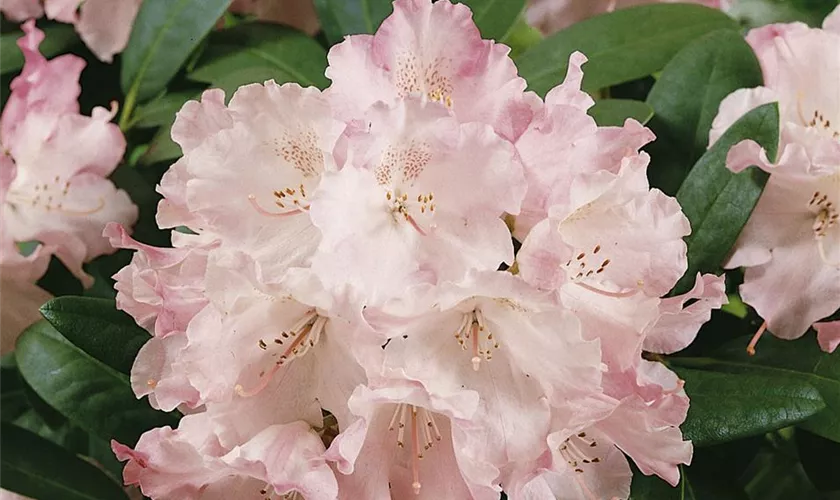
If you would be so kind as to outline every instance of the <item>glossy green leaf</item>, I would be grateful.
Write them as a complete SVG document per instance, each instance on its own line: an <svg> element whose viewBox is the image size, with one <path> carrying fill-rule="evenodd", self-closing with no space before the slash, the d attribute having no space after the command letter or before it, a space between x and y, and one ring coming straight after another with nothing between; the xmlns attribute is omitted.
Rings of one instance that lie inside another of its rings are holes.
<svg viewBox="0 0 840 500"><path fill-rule="evenodd" d="M599 126L622 126L628 118L632 118L638 121L642 124L646 124L653 116L654 112L652 108L644 102L626 99L605 99L596 102L595 105L588 110L588 114L593 117Z"/></svg>
<svg viewBox="0 0 840 500"><path fill-rule="evenodd" d="M181 149L171 138L171 125L163 126L156 132L151 141L147 150L140 158L138 164L141 166L148 166L156 163L170 161L177 159L182 155Z"/></svg>
<svg viewBox="0 0 840 500"><path fill-rule="evenodd" d="M737 486L734 478L727 476L727 466L715 457L704 454L702 450L695 450L691 466L680 466L680 483L675 487L671 487L668 483L656 476L644 476L634 465L630 500L748 500L747 496L743 490Z"/></svg>
<svg viewBox="0 0 840 500"><path fill-rule="evenodd" d="M675 368L676 373L685 381L685 390L691 401L687 418L681 427L685 438L691 440L695 446L707 446L761 434L803 421L825 408L825 403L816 388L804 380L792 379L759 371L734 374L679 368Z"/></svg>
<svg viewBox="0 0 840 500"><path fill-rule="evenodd" d="M804 470L812 482L819 490L827 492L840 492L840 475L837 470L836 464L840 463L840 443L829 440L799 428L795 435L795 439L799 456Z"/></svg>
<svg viewBox="0 0 840 500"><path fill-rule="evenodd" d="M732 146L746 139L752 139L765 148L770 161L775 160L779 138L779 119L778 104L770 103L755 109L737 121L723 135L698 161L683 182L676 197L691 224L691 234L685 239L688 246L688 269L676 286L675 293L681 293L690 289L698 272L714 272L718 270L750 216L763 190L769 174L757 168L750 168L738 174L732 173L726 166L727 154Z"/></svg>
<svg viewBox="0 0 840 500"><path fill-rule="evenodd" d="M781 340L766 334L757 345L755 356L750 356L745 352L746 344L744 339L738 339L715 351L712 356L684 358L678 357L668 358L672 365L731 373L765 374L802 382L809 384L818 390L827 407L799 425L809 431L834 441L840 442L840 357L821 351L813 332L795 341Z"/></svg>
<svg viewBox="0 0 840 500"><path fill-rule="evenodd" d="M97 360L126 375L130 374L133 363L140 349L150 338L149 333L135 323L134 319L123 311L117 310L113 300L86 297L66 296L53 299L42 306L40 310L45 319L68 340L80 349Z"/></svg>
<svg viewBox="0 0 840 500"><path fill-rule="evenodd" d="M70 343L46 321L41 321L26 329L17 342L16 353L21 374L27 383L45 401L75 424L89 432L104 439L112 438L132 446L143 432L154 427L166 425L177 426L177 415L163 413L152 409L147 402L136 399L130 387L128 377L98 361Z"/></svg>
<svg viewBox="0 0 840 500"><path fill-rule="evenodd" d="M118 484L93 465L79 458L57 445L26 430L3 422L0 432L0 487L35 499L87 500L128 499L127 495Z"/></svg>
<svg viewBox="0 0 840 500"><path fill-rule="evenodd" d="M757 27L776 23L805 22L814 27L820 27L824 18L838 5L838 0L737 0L736 2L732 2L727 12L748 27Z"/></svg>
<svg viewBox="0 0 840 500"><path fill-rule="evenodd" d="M753 52L740 33L728 30L719 30L697 39L681 50L667 65L649 93L647 102L655 111L655 118L650 125L658 138L648 149L652 157L649 172L652 184L671 195L675 193L692 166L705 152L708 146L710 128L724 98L739 88L752 88L763 84L761 69Z"/></svg>
<svg viewBox="0 0 840 500"><path fill-rule="evenodd" d="M318 13L319 18L326 37L330 44L339 43L346 35L359 34L370 34L374 33L383 20L392 12L392 0L314 0L315 7Z"/></svg>
<svg viewBox="0 0 840 500"><path fill-rule="evenodd" d="M81 42L72 25L64 24L52 24L45 26L40 26L46 37L39 47L40 52L48 59L67 52ZM3 32L0 36L0 74L6 74L20 70L24 64L24 56L15 42L24 35L22 31Z"/></svg>
<svg viewBox="0 0 840 500"><path fill-rule="evenodd" d="M520 75L528 81L530 89L542 95L562 81L565 75L569 56L577 50L583 53L590 59L585 68L584 88L590 91L642 78L661 70L682 47L704 34L721 29L738 30L738 24L721 11L697 5L677 4L655 4L623 9L580 22L547 38L516 58Z"/></svg>
<svg viewBox="0 0 840 500"><path fill-rule="evenodd" d="M144 0L134 23L132 32L127 46L122 55L121 86L127 97L124 112L130 115L136 102L143 102L159 94L178 71L204 37L213 27L232 1L230 0Z"/></svg>
<svg viewBox="0 0 840 500"><path fill-rule="evenodd" d="M279 25L255 23L247 23L211 35L207 49L194 70L188 74L190 79L207 83L225 90L229 97L239 86L250 83L261 83L273 78L277 83L296 82L303 86L314 86L324 89L329 83L324 74L327 65L326 52L316 41L299 32Z"/></svg>
<svg viewBox="0 0 840 500"><path fill-rule="evenodd" d="M14 352L2 356L2 366L0 366L0 419L4 422L11 421L18 417L29 409L29 403L26 397L25 390L25 384L19 374L14 356Z"/></svg>
<svg viewBox="0 0 840 500"><path fill-rule="evenodd" d="M190 91L173 92L164 94L142 106L138 106L129 126L141 128L151 128L171 125L174 121L175 115L183 106L187 101L199 98L200 92L190 90Z"/></svg>
<svg viewBox="0 0 840 500"><path fill-rule="evenodd" d="M470 7L473 13L473 20L479 29L484 39L490 39L503 42L516 23L525 8L525 0L459 0Z"/></svg>

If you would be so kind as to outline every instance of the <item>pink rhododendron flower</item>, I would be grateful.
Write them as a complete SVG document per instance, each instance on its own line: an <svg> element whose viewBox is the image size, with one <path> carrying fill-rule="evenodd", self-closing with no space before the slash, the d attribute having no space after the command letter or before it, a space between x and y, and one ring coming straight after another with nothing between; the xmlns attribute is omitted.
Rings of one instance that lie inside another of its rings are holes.
<svg viewBox="0 0 840 500"><path fill-rule="evenodd" d="M3 146L14 163L16 172L8 187L3 206L3 221L10 236L16 241L39 241L56 247L55 253L79 278L88 281L80 265L99 255L113 251L108 241L100 235L106 222L116 221L129 225L137 218L137 210L125 192L119 190L106 178L119 163L125 148L125 141L117 126L109 122L114 113L95 107L92 118L78 114L78 77L85 62L69 54L48 62L36 49L44 35L30 22L23 26L27 34L18 42L26 57L26 64L21 75L12 82L12 91L0 121Z"/></svg>
<svg viewBox="0 0 840 500"><path fill-rule="evenodd" d="M325 75L333 81L329 91L339 114L346 119L359 117L373 104L380 101L390 104L411 94L420 94L429 100L443 103L463 123L477 121L497 127L506 119L505 108L511 101L520 99L527 83L517 76L516 67L507 55L510 48L482 38L471 18L471 12L465 5L443 0L433 3L426 0L396 0L394 4L394 13L385 20L374 35L352 35L331 49L328 56L330 65Z"/></svg>
<svg viewBox="0 0 840 500"><path fill-rule="evenodd" d="M583 74L581 67L586 61L586 57L577 52L570 56L568 73L564 82L547 93L544 105L536 99L524 115L530 114L527 125L521 134L517 134L516 147L523 164L528 185L528 191L524 201L521 214L516 217L513 234L522 242L534 225L546 217L551 206L558 205L569 206L573 179L580 174L605 170L616 173L623 157L634 154L643 146L654 139L653 132L630 118L623 127L598 127L593 118L586 113L594 104L592 98L580 90Z"/></svg>
<svg viewBox="0 0 840 500"><path fill-rule="evenodd" d="M817 321L840 309L840 175L840 118L836 82L840 75L840 33L827 29L811 29L801 24L767 26L751 31L746 38L756 51L765 74L765 87L735 91L722 102L710 136L712 143L744 113L762 104L779 101L781 128L778 162L771 164L758 143L745 141L733 147L728 156L728 167L737 172L751 165L757 165L771 174L761 198L737 242L725 267L746 267L745 280L740 289L743 300L756 309L766 322L749 346L750 351L765 328L780 338L791 339L800 337ZM832 26L832 19L840 17L839 7L825 25Z"/></svg>
<svg viewBox="0 0 840 500"><path fill-rule="evenodd" d="M467 269L495 269L503 262L513 262L513 248L509 232L501 217L504 212L517 214L525 188L525 182L511 145L496 135L489 126L477 123L459 124L442 105L410 97L391 108L376 104L370 110L368 132L352 136L350 151L351 161L340 172L326 175L311 207L312 222L321 230L323 239L313 262L314 269L330 283L349 283L364 290L372 303L378 303L381 297L395 296L405 285L449 279L458 280Z"/></svg>
<svg viewBox="0 0 840 500"><path fill-rule="evenodd" d="M313 0L234 0L229 8L231 12L252 15L260 20L288 25L293 27L310 35L316 34L320 27Z"/></svg>
<svg viewBox="0 0 840 500"><path fill-rule="evenodd" d="M600 352L597 342L584 342L581 337L579 323L573 315L555 307L547 296L530 287L522 280L505 272L470 273L459 285L447 283L434 291L436 306L399 328L390 329L397 335L385 347L385 367L424 384L429 389L440 393L465 389L477 392L481 402L472 422L482 427L489 443L484 451L486 459L500 469L512 461L531 460L539 454L547 434L553 405L559 406L600 391Z"/></svg>
<svg viewBox="0 0 840 500"><path fill-rule="evenodd" d="M437 394L412 381L387 381L371 388L360 386L346 403L358 419L336 438L327 452L327 457L336 462L341 498L363 498L375 500L387 500L393 498L416 498L420 499L457 498L497 499L500 491L490 484L499 472L472 451L484 443L482 436L470 420L478 405L478 399L472 391L460 391Z"/></svg>
<svg viewBox="0 0 840 500"><path fill-rule="evenodd" d="M310 219L309 212L312 197L325 171L336 170L333 151L345 125L333 118L331 107L316 88L302 88L295 84L278 85L271 81L242 87L232 96L228 107L224 107L224 93L218 90L205 91L201 103L189 102L179 114L173 126L173 138L183 149L184 155L161 180L160 192L167 198L161 202L158 219L162 227L187 226L209 241L216 240L241 250L257 261L264 280L279 280L288 266L307 263L319 242L321 237Z"/></svg>
<svg viewBox="0 0 840 500"><path fill-rule="evenodd" d="M546 34L551 34L582 20L619 9L638 5L661 2L668 3L676 2L677 0L545 0L529 0L527 12L527 19L530 24ZM727 4L727 0L680 0L686 3L696 3L714 8L722 8Z"/></svg>
<svg viewBox="0 0 840 500"><path fill-rule="evenodd" d="M324 445L307 423L302 421L269 425L258 432L229 442L229 437L213 430L227 426L239 416L209 409L205 412L184 417L176 430L166 427L155 429L143 435L133 450L113 440L112 447L119 460L128 461L124 471L125 484L139 485L144 495L157 499L241 498L252 497L266 498L271 496L297 493L305 498L327 500L336 498L337 488L335 476L322 457Z"/></svg>
<svg viewBox="0 0 840 500"><path fill-rule="evenodd" d="M109 220L131 225L137 217L137 210L125 192L118 190L107 178L120 161L125 148L125 140L116 125L109 123L114 113L95 107L92 117L80 115L77 99L80 90L78 80L85 61L69 54L47 62L37 49L44 36L30 20L23 28L26 34L17 42L26 57L22 74L12 81L10 95L0 119L0 139L3 149L0 165L2 180L0 201L3 229L0 261L5 299L3 303L4 335L12 341L20 330L38 317L37 308L50 296L33 285L45 271L51 255L56 255L87 287L93 280L82 270L82 264L100 255L113 252L108 240L101 236L102 229ZM40 244L29 257L20 256L16 244L36 241Z"/></svg>

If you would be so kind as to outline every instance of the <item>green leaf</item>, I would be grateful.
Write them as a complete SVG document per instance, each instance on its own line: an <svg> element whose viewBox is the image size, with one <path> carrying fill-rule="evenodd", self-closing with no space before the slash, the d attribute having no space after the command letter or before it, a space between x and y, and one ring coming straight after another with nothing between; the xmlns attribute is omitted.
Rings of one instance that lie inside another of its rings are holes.
<svg viewBox="0 0 840 500"><path fill-rule="evenodd" d="M29 409L30 406L25 393L25 384L21 378L18 371L14 356L14 351L3 356L3 364L0 370L0 413L0 419L4 422L11 421L17 418Z"/></svg>
<svg viewBox="0 0 840 500"><path fill-rule="evenodd" d="M277 83L296 82L303 86L314 86L324 89L329 83L324 74L327 65L326 52L315 40L295 30L274 24L246 23L211 35L207 49L198 63L196 69L189 74L190 79L207 83L224 90L230 95L241 85L252 83L261 83L273 78Z"/></svg>
<svg viewBox="0 0 840 500"><path fill-rule="evenodd" d="M818 390L827 407L798 426L832 441L840 442L840 357L823 352L819 347L813 332L795 341L781 340L766 334L758 344L755 356L749 356L746 352L746 344L744 339L737 339L715 351L713 356L688 358L674 357L668 358L668 362L672 365L731 373L767 374L785 378L790 381L799 381L809 384Z"/></svg>
<svg viewBox="0 0 840 500"><path fill-rule="evenodd" d="M39 27L45 33L45 38L39 47L40 52L48 59L67 52L81 42L73 27L67 24L53 24ZM20 70L24 64L24 56L15 42L24 35L22 31L4 32L0 37L0 74L6 74Z"/></svg>
<svg viewBox="0 0 840 500"><path fill-rule="evenodd" d="M688 269L676 286L673 293L682 293L690 289L698 272L714 272L718 270L750 216L763 190L769 175L756 167L734 175L726 166L727 154L732 146L746 139L754 140L766 149L768 158L773 161L776 156L779 138L779 119L778 104L772 103L757 108L745 115L729 128L723 135L698 161L685 179L676 195L677 199L690 222L692 233L685 239L688 246Z"/></svg>
<svg viewBox="0 0 840 500"><path fill-rule="evenodd" d="M228 7L232 0L144 0L134 23L128 44L122 55L121 86L127 96L120 125L124 128L136 102L144 102L162 91Z"/></svg>
<svg viewBox="0 0 840 500"><path fill-rule="evenodd" d="M152 139L147 150L140 158L138 162L140 166L148 166L157 163L173 160L180 157L182 153L180 146L171 139L171 125L161 127L155 134Z"/></svg>
<svg viewBox="0 0 840 500"><path fill-rule="evenodd" d="M392 12L392 0L313 0L323 29L327 39L331 45L340 42L345 35L360 34L370 34L374 33L383 20Z"/></svg>
<svg viewBox="0 0 840 500"><path fill-rule="evenodd" d="M794 435L801 463L812 483L821 491L840 491L840 476L837 472L836 464L840 462L840 443L828 440L799 428Z"/></svg>
<svg viewBox="0 0 840 500"><path fill-rule="evenodd" d="M695 446L707 446L761 434L803 421L825 408L825 403L816 388L804 380L791 379L758 371L754 373L746 372L738 375L682 368L675 368L676 373L685 381L685 390L691 401L687 418L681 427L685 438L691 440Z"/></svg>
<svg viewBox="0 0 840 500"><path fill-rule="evenodd" d="M805 22L813 27L820 27L824 18L838 5L837 0L740 0L733 2L727 12L748 27L757 27L776 23Z"/></svg>
<svg viewBox="0 0 840 500"><path fill-rule="evenodd" d="M761 69L753 52L740 33L727 30L719 30L697 39L681 50L667 65L648 95L647 102L656 114L651 126L658 139L650 146L651 164L649 171L652 183L668 194L673 195L693 164L704 154L708 146L709 132L722 100L737 89L757 87L763 83Z"/></svg>
<svg viewBox="0 0 840 500"><path fill-rule="evenodd" d="M117 310L113 300L86 297L66 296L53 299L42 306L40 310L45 319L68 340L80 349L97 360L126 375L130 374L133 363L140 349L150 338L149 333L135 323L134 319L123 311Z"/></svg>
<svg viewBox="0 0 840 500"><path fill-rule="evenodd" d="M170 125L174 122L175 115L183 106L187 101L198 98L200 93L194 90L168 93L162 95L142 106L138 107L133 117L129 126L141 128L152 128Z"/></svg>
<svg viewBox="0 0 840 500"><path fill-rule="evenodd" d="M749 500L744 491L736 485L734 479L728 476L725 464L721 464L720 460L710 455L704 454L702 450L695 450L691 466L680 466L680 482L676 487L672 487L663 480L656 476L644 476L635 466L631 467L633 471L630 500Z"/></svg>
<svg viewBox="0 0 840 500"><path fill-rule="evenodd" d="M525 8L525 0L460 0L473 11L473 20L481 32L482 38L495 40L500 42L505 40L508 34L514 26Z"/></svg>
<svg viewBox="0 0 840 500"><path fill-rule="evenodd" d="M599 126L622 126L627 118L632 118L638 121L642 124L646 124L654 115L653 109L644 102L626 99L606 99L595 102L595 105L588 110L588 114L593 117Z"/></svg>
<svg viewBox="0 0 840 500"><path fill-rule="evenodd" d="M176 427L178 418L175 414L156 411L144 401L136 399L130 387L128 377L101 363L70 343L45 320L28 327L17 341L16 354L22 376L40 397L72 422L94 435L107 439L113 438L123 443L133 445L145 430L166 425Z"/></svg>
<svg viewBox="0 0 840 500"><path fill-rule="evenodd" d="M590 60L585 68L584 89L590 91L638 79L652 74L662 69L680 49L693 40L709 32L721 29L738 30L738 24L721 11L697 5L675 4L655 4L623 9L580 22L549 37L515 59L520 75L528 81L530 89L542 95L562 81L565 76L569 56L575 51L583 52Z"/></svg>
<svg viewBox="0 0 840 500"><path fill-rule="evenodd" d="M104 500L128 498L122 488L93 465L77 457L59 446L24 429L4 423L0 429L0 487L33 498L71 500Z"/></svg>

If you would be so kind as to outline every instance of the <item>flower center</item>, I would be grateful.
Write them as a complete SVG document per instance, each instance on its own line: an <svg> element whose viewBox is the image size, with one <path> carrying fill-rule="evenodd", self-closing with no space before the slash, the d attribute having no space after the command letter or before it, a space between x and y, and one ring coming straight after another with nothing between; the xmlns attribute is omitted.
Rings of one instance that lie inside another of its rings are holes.
<svg viewBox="0 0 840 500"><path fill-rule="evenodd" d="M803 122L807 127L812 128L830 135L833 139L840 140L840 131L832 126L832 122L824 117L824 116L819 110L815 110L812 118L809 120L802 119Z"/></svg>
<svg viewBox="0 0 840 500"><path fill-rule="evenodd" d="M262 207L259 203L255 194L251 194L247 197L253 208L262 215L270 217L284 217L299 214L309 210L309 205L305 187L302 182L297 188L286 187L280 190L273 191L273 204L281 210L278 212L273 212Z"/></svg>
<svg viewBox="0 0 840 500"><path fill-rule="evenodd" d="M455 338L459 345L465 350L471 347L472 353L471 363L475 371L479 370L482 359L489 362L492 358L492 351L499 348L500 344L486 326L486 321L480 309L477 309L464 315L461 323L455 334Z"/></svg>
<svg viewBox="0 0 840 500"><path fill-rule="evenodd" d="M389 424L388 431L397 431L397 446L405 449L405 437L406 427L410 424L411 453L412 485L415 495L419 495L421 484L419 480L419 460L424 459L424 452L431 449L435 441L441 441L442 436L432 413L424 408L400 402L396 407Z"/></svg>
<svg viewBox="0 0 840 500"><path fill-rule="evenodd" d="M428 63L421 63L413 53L404 53L397 58L397 69L395 73L395 84L400 98L404 98L413 93L424 93L429 100L435 102L440 102L450 109L453 103L451 95L453 91L453 86L449 77L452 61L444 57L439 57Z"/></svg>
<svg viewBox="0 0 840 500"><path fill-rule="evenodd" d="M585 251L579 251L574 257L570 259L562 266L567 276L571 282L589 291L602 295L615 298L621 298L633 296L637 293L644 284L640 279L638 282L638 287L629 290L617 291L608 291L600 287L603 274L611 263L611 259L605 256L603 252L600 244L596 244L589 254Z"/></svg>
<svg viewBox="0 0 840 500"><path fill-rule="evenodd" d="M83 208L75 207L70 209L63 204L71 188L71 180L62 180L61 176L56 175L51 183L35 184L30 194L21 189L9 188L5 202L14 211L18 210L18 205L28 205L33 209L41 209L47 212L53 212L64 215L75 216L86 216L94 214L102 210L106 204L104 198L99 197L95 206Z"/></svg>
<svg viewBox="0 0 840 500"><path fill-rule="evenodd" d="M253 396L261 392L268 384L273 376L282 367L294 359L303 357L309 350L317 345L329 319L321 316L313 309L305 314L287 331L282 332L279 336L269 341L260 338L257 344L258 348L264 351L272 350L271 357L276 359L270 370L264 370L259 373L259 381L254 388L246 390L240 385L236 385L236 392L243 397Z"/></svg>
<svg viewBox="0 0 840 500"><path fill-rule="evenodd" d="M405 193L395 192L388 190L385 195L390 207L391 212L396 219L401 218L407 222L420 234L424 236L428 233L418 223L416 216L423 216L427 218L431 217L434 213L436 208L434 201L434 193L430 192L426 194L419 194L416 199L416 203Z"/></svg>
<svg viewBox="0 0 840 500"><path fill-rule="evenodd" d="M826 253L824 243L824 239L829 229L836 225L840 216L837 205L829 198L828 194L816 191L809 202L808 207L811 212L816 213L812 227L817 244L820 256L824 263L840 268L840 262L833 262ZM840 175L835 175L829 182L834 181L840 188Z"/></svg>
<svg viewBox="0 0 840 500"><path fill-rule="evenodd" d="M601 462L600 458L594 454L597 450L598 445L596 441L587 437L585 432L581 432L566 439L560 446L558 450L562 457L566 459L568 465L577 473L584 473L584 467L590 467Z"/></svg>

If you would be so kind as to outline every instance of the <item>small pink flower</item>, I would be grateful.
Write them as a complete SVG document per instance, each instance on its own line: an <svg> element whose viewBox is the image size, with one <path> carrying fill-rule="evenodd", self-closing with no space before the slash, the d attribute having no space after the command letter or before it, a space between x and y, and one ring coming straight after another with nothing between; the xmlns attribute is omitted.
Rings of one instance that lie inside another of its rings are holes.
<svg viewBox="0 0 840 500"><path fill-rule="evenodd" d="M779 101L781 128L778 161L772 165L761 147L753 141L745 141L733 147L728 156L728 167L737 172L751 165L757 165L771 174L764 191L750 219L744 228L727 263L727 268L746 267L745 280L740 289L743 300L756 309L766 322L759 332L768 330L780 338L791 339L800 337L817 321L840 309L840 148L840 116L837 104L836 82L840 75L840 33L827 29L811 29L801 24L766 26L749 32L747 39L756 51L765 74L766 87L736 91L722 102L710 136L712 144L738 118L755 107L770 102ZM840 16L839 8L826 22L827 27L833 26L831 20ZM749 346L752 351L760 333ZM811 54L807 59L799 56L804 53Z"/></svg>

